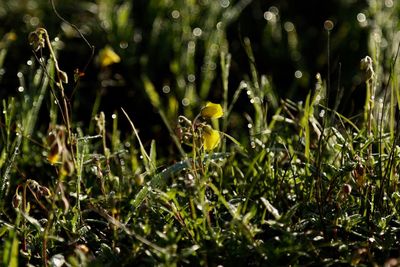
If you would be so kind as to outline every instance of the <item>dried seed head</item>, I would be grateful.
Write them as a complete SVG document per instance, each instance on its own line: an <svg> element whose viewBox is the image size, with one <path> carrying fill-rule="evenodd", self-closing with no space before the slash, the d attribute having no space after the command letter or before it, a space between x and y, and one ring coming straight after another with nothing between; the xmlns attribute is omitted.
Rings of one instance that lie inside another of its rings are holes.
<svg viewBox="0 0 400 267"><path fill-rule="evenodd" d="M22 199L20 195L16 193L13 197L12 202L12 204L15 209L19 208L20 204L22 201Z"/></svg>
<svg viewBox="0 0 400 267"><path fill-rule="evenodd" d="M361 59L360 64L360 70L364 71L364 73L366 81L368 81L374 77L375 75L373 67L373 61L371 57L367 56L365 58Z"/></svg>
<svg viewBox="0 0 400 267"><path fill-rule="evenodd" d="M45 47L45 38L43 37L43 33L42 33L39 31L33 31L35 32L31 32L28 37L29 44L33 47L34 51L37 51Z"/></svg>
<svg viewBox="0 0 400 267"><path fill-rule="evenodd" d="M45 196L43 197L47 198L51 197L51 193L49 189L47 187L43 186L39 186L38 190L38 194L40 194L40 196Z"/></svg>
<svg viewBox="0 0 400 267"><path fill-rule="evenodd" d="M68 77L66 73L67 72L65 72L61 70L59 70L58 73L58 75L61 81L66 84L68 83Z"/></svg>

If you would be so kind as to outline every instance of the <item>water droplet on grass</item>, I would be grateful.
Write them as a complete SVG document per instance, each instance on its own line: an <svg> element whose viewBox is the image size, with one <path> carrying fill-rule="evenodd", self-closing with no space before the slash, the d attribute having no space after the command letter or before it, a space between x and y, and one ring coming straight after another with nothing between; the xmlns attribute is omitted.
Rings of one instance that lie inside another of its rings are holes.
<svg viewBox="0 0 400 267"><path fill-rule="evenodd" d="M292 32L294 29L294 24L292 22L288 21L284 23L284 28L286 32Z"/></svg>
<svg viewBox="0 0 400 267"><path fill-rule="evenodd" d="M385 6L389 8L393 7L393 0L385 0Z"/></svg>
<svg viewBox="0 0 400 267"><path fill-rule="evenodd" d="M195 75L191 74L189 74L188 77L188 81L190 82L194 82L195 80Z"/></svg>
<svg viewBox="0 0 400 267"><path fill-rule="evenodd" d="M220 0L220 4L222 8L226 8L229 7L230 3L230 1L228 0Z"/></svg>
<svg viewBox="0 0 400 267"><path fill-rule="evenodd" d="M190 100L187 98L183 98L182 101L182 105L185 106L189 106L190 104Z"/></svg>
<svg viewBox="0 0 400 267"><path fill-rule="evenodd" d="M201 28L197 27L193 29L193 35L196 37L200 37L202 35L202 31Z"/></svg>
<svg viewBox="0 0 400 267"><path fill-rule="evenodd" d="M300 79L303 75L301 71L300 70L296 70L294 74L295 78Z"/></svg>
<svg viewBox="0 0 400 267"><path fill-rule="evenodd" d="M120 48L124 49L128 48L128 43L126 41L122 41L122 43L121 41L119 45L120 47Z"/></svg>
<svg viewBox="0 0 400 267"><path fill-rule="evenodd" d="M170 87L168 85L164 85L162 89L163 93L168 94L170 91Z"/></svg>
<svg viewBox="0 0 400 267"><path fill-rule="evenodd" d="M173 10L171 13L172 18L177 19L180 17L180 12L177 10Z"/></svg>

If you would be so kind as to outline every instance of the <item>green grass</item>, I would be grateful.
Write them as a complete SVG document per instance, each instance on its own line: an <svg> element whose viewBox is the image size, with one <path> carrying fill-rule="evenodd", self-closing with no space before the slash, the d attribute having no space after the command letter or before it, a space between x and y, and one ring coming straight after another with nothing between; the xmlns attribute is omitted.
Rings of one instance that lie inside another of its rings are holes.
<svg viewBox="0 0 400 267"><path fill-rule="evenodd" d="M122 60L112 65L97 67L96 78L69 74L67 84L59 55L68 47L68 39L61 34L57 41L44 29L35 29L29 37L33 49L29 64L21 64L19 93L1 100L0 129L0 257L3 266L216 266L349 266L372 266L399 261L400 231L399 155L398 90L399 69L397 44L378 47L380 41L372 38L376 32L371 31L371 59L362 68L366 91L365 104L359 113L347 117L338 111L342 92L331 94L331 81L336 78L317 73L313 86L301 102L280 98L270 78L259 73L250 38L243 38L243 53L248 57L247 74L238 85L230 83L232 63L236 55L230 53L225 29L251 1L236 1L227 8L222 8L219 2L198 5L193 1L177 1L174 6L168 1L150 1L149 6L153 27L148 37L149 51L137 62L130 62L130 52L122 48L121 42L134 38L134 24L130 18L132 7L129 2L101 1L97 3L99 20L103 22L93 35L104 33L96 41L109 43ZM136 84L143 97L137 100L139 104L155 110L161 118L163 133L169 136L167 143L146 138L135 122L141 115L130 112L123 106L111 115L100 111L101 91L90 95L92 120L86 124L77 111L83 104L79 98L79 86L87 79L94 79L93 87L100 88L107 82L119 82L113 75L113 67L118 64L123 68L140 65L143 71ZM171 80L162 85L156 79L151 61L156 54L157 43L164 41L169 58ZM398 22L397 13L372 0L367 12L389 39L396 26L382 21L382 15L390 16ZM221 119L203 115L205 102L214 97L212 89L217 83L224 115ZM8 35L0 43L0 67L6 66L8 53L12 52L14 39ZM217 148L206 149L205 139L209 130L219 131L220 139ZM176 21L182 15L183 23L171 22L167 16L179 6L181 13L172 15ZM193 33L194 24L202 29L203 38ZM84 40L81 44L84 50L97 43ZM73 31L75 27L64 21L63 27ZM173 40L179 40L186 45L184 50ZM97 50L94 61L101 65ZM95 29L93 20L87 24Z"/></svg>

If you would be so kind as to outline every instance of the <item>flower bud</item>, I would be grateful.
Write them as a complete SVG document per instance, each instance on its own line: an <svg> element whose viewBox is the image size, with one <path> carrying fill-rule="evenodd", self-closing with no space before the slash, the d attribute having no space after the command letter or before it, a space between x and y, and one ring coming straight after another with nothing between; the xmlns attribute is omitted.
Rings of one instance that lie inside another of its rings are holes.
<svg viewBox="0 0 400 267"><path fill-rule="evenodd" d="M209 118L214 119L219 118L223 116L223 110L220 104L216 104L211 102L208 102L205 107L201 110L201 116L205 118Z"/></svg>

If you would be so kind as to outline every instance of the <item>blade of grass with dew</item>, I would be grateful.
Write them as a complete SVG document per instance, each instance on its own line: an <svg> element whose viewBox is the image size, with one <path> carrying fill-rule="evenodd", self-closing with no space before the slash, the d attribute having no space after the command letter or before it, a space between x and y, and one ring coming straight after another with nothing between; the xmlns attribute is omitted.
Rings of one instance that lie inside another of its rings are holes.
<svg viewBox="0 0 400 267"><path fill-rule="evenodd" d="M264 99L264 93L260 89L260 85L258 77L258 72L257 72L255 59L251 45L250 38L244 38L243 43L244 48L250 65L251 75L251 82L248 83L248 90L250 101L253 106L255 111L254 118L254 128L259 131L263 130L262 126L265 119L265 114L262 106Z"/></svg>
<svg viewBox="0 0 400 267"><path fill-rule="evenodd" d="M21 216L19 212L18 212L14 223L14 227L5 222L0 220L1 223L5 225L8 229L8 237L9 238L5 239L3 250L3 266L14 267L18 267L19 244L19 239L17 233L17 226L20 225L21 220Z"/></svg>
<svg viewBox="0 0 400 267"><path fill-rule="evenodd" d="M5 134L3 134L3 130L2 129L2 134L5 144L6 153L10 152L11 140L11 131L13 119L15 115L16 111L15 106L15 100L12 96L7 102L4 98L3 103L3 114L5 123ZM3 127L0 128L3 129Z"/></svg>
<svg viewBox="0 0 400 267"><path fill-rule="evenodd" d="M150 157L146 151L141 140L136 128L133 123L129 116L123 108L121 108L121 109L128 120L130 124L139 143L140 149L143 159L146 169L146 171L150 174L151 174L155 173L156 167L154 163L155 162L152 162Z"/></svg>
<svg viewBox="0 0 400 267"><path fill-rule="evenodd" d="M300 121L301 129L300 134L304 139L304 143L305 149L304 147L304 152L307 162L310 162L310 134L309 119L312 114L310 112L312 108L311 105L310 101L311 95L311 91L307 96L304 108L303 115Z"/></svg>
<svg viewBox="0 0 400 267"><path fill-rule="evenodd" d="M225 132L227 131L228 121L228 113L227 115L228 107L228 95L229 75L229 70L231 62L231 55L228 53L227 55L225 52L221 52L220 57L220 62L222 75L223 93L223 110L225 114L223 118L222 125L222 131ZM224 139L222 146L222 151L226 151L226 142Z"/></svg>
<svg viewBox="0 0 400 267"><path fill-rule="evenodd" d="M160 189L166 185L166 181L174 175L187 168L192 167L192 159L188 159L178 162L156 174L152 177L149 184L144 186L138 193L135 198L131 203L131 204L135 209L138 208L143 201L147 196L152 189ZM231 153L214 153L206 155L204 161L224 159L228 157Z"/></svg>
<svg viewBox="0 0 400 267"><path fill-rule="evenodd" d="M168 120L162 107L159 94L157 92L153 84L148 78L147 76L142 76L143 83L144 85L145 91L150 100L150 101L154 108L156 108L160 115L172 139L180 153L182 157L186 157L186 153L183 150L178 138L170 125Z"/></svg>
<svg viewBox="0 0 400 267"><path fill-rule="evenodd" d="M18 133L16 138L13 143L12 147L12 151L13 151L9 156L9 157L5 165L4 171L2 173L0 179L0 199L4 199L4 197L6 194L9 188L10 173L13 166L16 160L16 158L19 153L19 151L22 139L22 134Z"/></svg>
<svg viewBox="0 0 400 267"><path fill-rule="evenodd" d="M19 241L17 235L16 230L12 229L9 229L9 234L8 238L5 242L4 247L3 262L3 266L14 267L18 267L19 243Z"/></svg>

